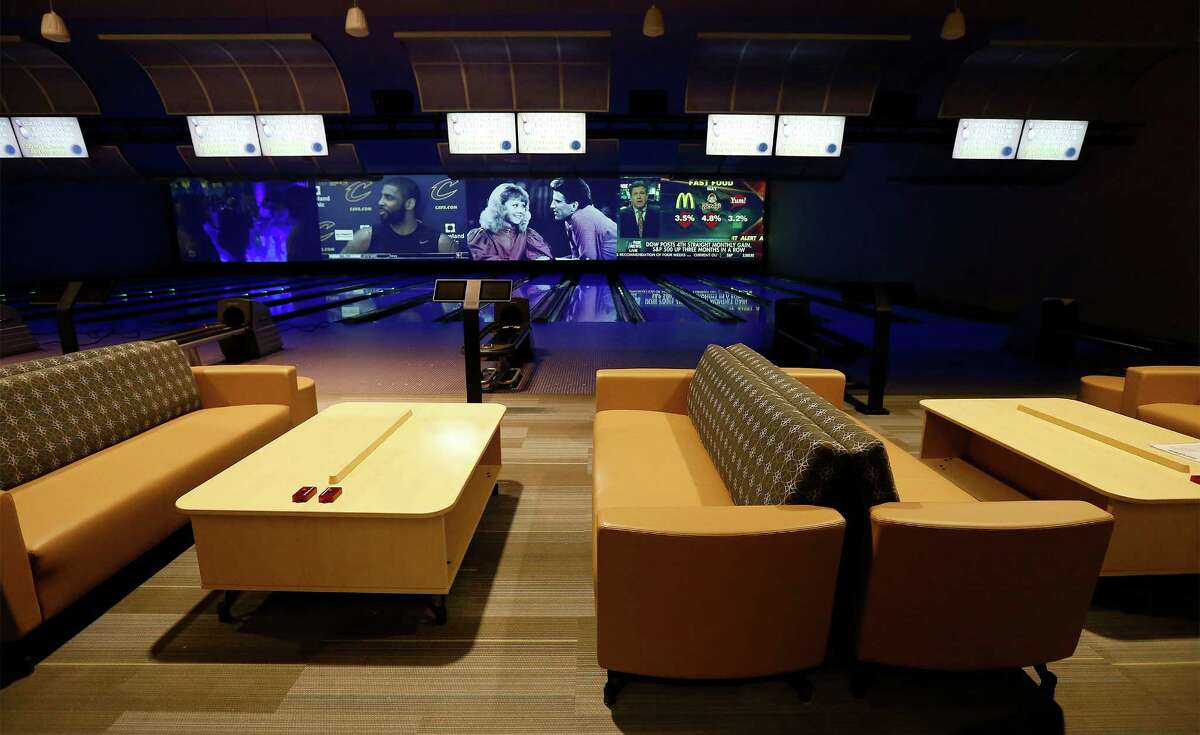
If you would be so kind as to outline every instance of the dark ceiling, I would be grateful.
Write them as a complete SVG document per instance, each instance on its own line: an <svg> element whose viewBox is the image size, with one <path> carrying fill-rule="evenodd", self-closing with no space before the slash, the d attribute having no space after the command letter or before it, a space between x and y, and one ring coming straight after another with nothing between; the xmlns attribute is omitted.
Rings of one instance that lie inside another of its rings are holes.
<svg viewBox="0 0 1200 735"><path fill-rule="evenodd" d="M55 0L73 36L69 45L41 40L38 25L45 1L5 0L0 5L0 30L5 40L0 72L4 102L10 113L100 115L84 122L90 143L120 145L115 170L167 176L195 170L185 127L169 116L194 112L306 111L326 113L332 143L346 145L336 165L378 171L441 166L437 112L456 109L581 109L611 126L588 137L621 139L621 144L596 146L606 164L671 165L679 145L693 142L684 114L718 111L847 114L863 125L879 119L902 127L936 127L940 116L1076 116L1111 124L1141 123L1149 113L1195 116L1198 2L1187 0L1154 3L960 0L969 33L961 41L943 42L937 32L953 0L863 1L795 4L750 0L726 5L660 1L668 32L660 39L646 39L639 31L648 0L614 0L596 5L509 0L497 14L497 3L466 0L448 4L359 0L371 24L368 39L351 38L341 30L348 2L312 0L208 0L202 4L151 0ZM666 91L666 121L630 145L619 122L630 115L629 92L646 88ZM414 103L407 130L378 129L377 89L411 93ZM1146 111L1147 96L1191 94L1183 105Z"/></svg>

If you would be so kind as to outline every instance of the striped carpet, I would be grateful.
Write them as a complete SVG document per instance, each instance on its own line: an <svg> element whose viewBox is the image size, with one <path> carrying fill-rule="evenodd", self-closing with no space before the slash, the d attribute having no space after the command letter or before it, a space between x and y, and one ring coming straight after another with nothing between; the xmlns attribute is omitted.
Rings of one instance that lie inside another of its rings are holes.
<svg viewBox="0 0 1200 735"><path fill-rule="evenodd" d="M214 613L218 595L200 590L195 552L184 539L141 566L148 568L107 609L101 604L28 676L0 691L0 731L95 733L459 733L734 733L958 733L963 732L1196 733L1200 722L1200 633L1197 629L1195 581L1102 585L1075 657L1056 664L1059 710L1043 711L1031 677L1021 670L965 675L887 671L862 701L850 697L844 668L836 665L813 674L814 701L803 705L782 680L701 685L642 681L628 685L613 711L600 702L605 673L597 667L590 567L590 469L592 397L524 395L503 399L509 410L502 431L505 460L500 495L491 499L448 602L449 623L436 628L420 599L385 595L245 593L234 606L235 624L221 624ZM910 450L919 443L920 413L913 398L896 397L892 416L869 419ZM753 605L748 603L744 616L728 625L754 625Z"/></svg>

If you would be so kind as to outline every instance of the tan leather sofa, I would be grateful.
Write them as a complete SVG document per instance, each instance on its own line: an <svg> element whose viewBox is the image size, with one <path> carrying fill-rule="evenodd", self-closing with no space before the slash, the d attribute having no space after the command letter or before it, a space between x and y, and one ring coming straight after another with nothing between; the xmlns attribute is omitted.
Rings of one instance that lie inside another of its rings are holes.
<svg viewBox="0 0 1200 735"><path fill-rule="evenodd" d="M605 700L611 704L624 681L622 674L675 678L716 679L790 674L820 665L825 655L844 527L843 517L834 510L806 505L737 507L686 413L688 389L694 370L598 370L593 476L594 568L600 665L611 672ZM815 386L836 390L844 383L827 371L798 371Z"/></svg>
<svg viewBox="0 0 1200 735"><path fill-rule="evenodd" d="M1200 366L1143 366L1127 368L1125 377L1098 375L1083 376L1078 396L1081 401L1117 412L1200 439Z"/></svg>
<svg viewBox="0 0 1200 735"><path fill-rule="evenodd" d="M189 366L175 343L138 342L0 368L0 426L9 432L0 450L0 565L4 642L20 639L188 522L174 507L178 497L287 431L308 409L299 396L294 366Z"/></svg>
<svg viewBox="0 0 1200 735"><path fill-rule="evenodd" d="M1074 501L1033 501L988 476L954 477L918 459L847 414L843 415L883 442L897 500L836 511L811 506L737 507L688 415L688 393L695 370L599 370L594 435L594 559L599 665L609 670L613 696L629 674L698 679L769 675L818 665L824 658L824 637L832 610L837 550L845 515L846 554L837 614L847 616L852 655L860 662L936 669L980 669L1037 665L1052 694L1054 681L1043 665L1073 653L1112 529L1112 516L1087 503ZM834 370L789 369L784 371L840 410L845 376Z"/></svg>

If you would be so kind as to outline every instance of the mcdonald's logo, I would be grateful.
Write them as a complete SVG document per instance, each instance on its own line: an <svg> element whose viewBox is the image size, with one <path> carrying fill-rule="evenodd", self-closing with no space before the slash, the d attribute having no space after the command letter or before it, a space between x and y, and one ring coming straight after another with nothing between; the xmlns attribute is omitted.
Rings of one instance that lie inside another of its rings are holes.
<svg viewBox="0 0 1200 735"><path fill-rule="evenodd" d="M688 191L678 193L675 202L675 208L678 210L690 210L695 208L695 198L693 193Z"/></svg>

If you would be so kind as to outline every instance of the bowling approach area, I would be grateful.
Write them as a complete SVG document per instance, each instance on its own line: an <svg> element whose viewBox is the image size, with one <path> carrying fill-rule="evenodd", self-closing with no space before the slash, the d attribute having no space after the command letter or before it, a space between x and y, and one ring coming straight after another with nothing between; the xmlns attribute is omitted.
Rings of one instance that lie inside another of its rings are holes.
<svg viewBox="0 0 1200 735"><path fill-rule="evenodd" d="M514 364L526 374L510 387L484 385L483 407L494 409L476 431L464 386L462 304L433 301L436 278L459 274L254 276L133 279L106 284L105 302L75 306L79 356L141 343L172 351L192 364L205 402L210 370L292 370L311 395L292 394L290 431L182 497L172 510L191 520L7 648L4 714L7 727L71 731L208 727L348 729L362 717L444 722L452 730L587 730L664 727L781 730L834 717L867 729L930 731L1043 732L1102 707L1105 721L1184 723L1190 680L1154 681L1155 692L1174 691L1180 714L1140 709L1149 671L1186 668L1177 651L1194 643L1195 579L1187 549L1159 554L1183 564L1166 575L1102 569L1075 604L1086 612L1074 652L1052 666L871 666L834 647L840 623L832 622L828 648L799 675L679 677L655 670L671 653L655 652L648 677L600 667L626 637L654 650L637 629L659 613L618 593L594 585L593 535L600 504L664 502L638 496L613 501L603 482L635 483L642 450L607 424L647 398L622 392L620 376L689 374L709 345L740 345L813 363L795 374L861 421L887 442L898 491L924 495L899 455L924 456L933 439L928 411L959 411L944 396L1012 397L1054 413L1074 397L1079 363L1104 355L1081 349L1068 365L1005 348L1012 327L902 304L890 307L886 415L868 410L877 309L849 291L763 273L506 273L514 302L482 305L483 349L497 314L525 298L530 351ZM281 348L254 359L217 338L232 298L253 302ZM9 289L4 302L19 310L40 350L4 358L0 371L61 353L53 308L30 303L38 294ZM731 588L704 592L708 581L697 578L688 594L716 594L731 607L725 624L746 631L734 612L766 604L784 588L764 582L730 580ZM923 482L959 482L984 500L1021 502L1020 477L986 483L942 470ZM306 523L331 521L294 513L311 505L317 512L346 509L345 538L311 536ZM282 468L317 483L303 506L270 489ZM113 693L69 711L48 709L48 698L85 685ZM653 598L656 573L650 568L617 570L620 584ZM633 629L597 638L598 614L625 618ZM423 573L415 562L446 545L451 566ZM168 708L144 699L144 687L175 692ZM381 536L349 519L383 512ZM446 540L426 539L429 512L445 524ZM652 407L688 398L650 387ZM669 472L676 440L655 450ZM1146 540L1126 536L1136 559L1144 559ZM787 328L823 350L798 349ZM808 570L787 584L812 588ZM327 481L345 489L325 504ZM1096 697L1126 702L1120 714ZM794 319L797 302L807 309L808 321ZM1012 634L1022 643L1031 619Z"/></svg>
<svg viewBox="0 0 1200 735"><path fill-rule="evenodd" d="M0 46L0 734L365 733L1064 735L1200 733L1200 6L1194 1L1063 0L688 4L667 0L618 0L598 5L289 0L201 3L2 0Z"/></svg>

